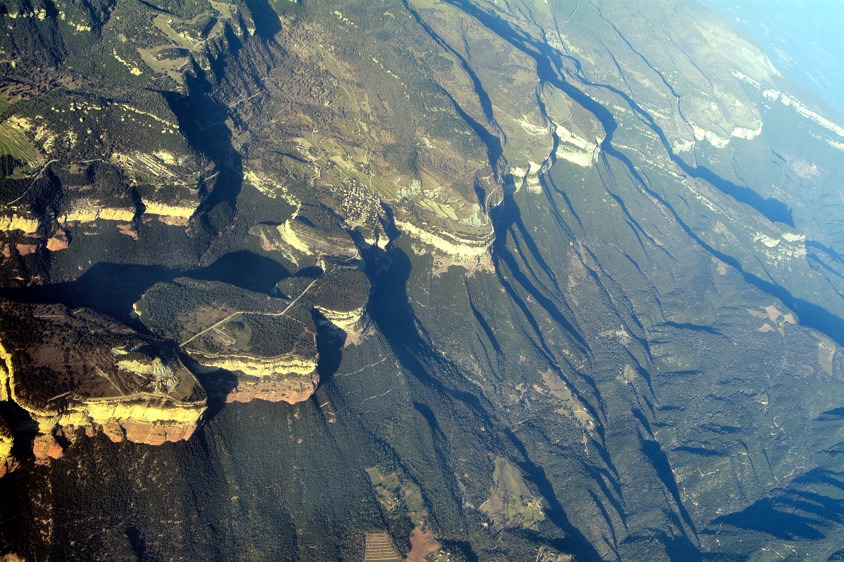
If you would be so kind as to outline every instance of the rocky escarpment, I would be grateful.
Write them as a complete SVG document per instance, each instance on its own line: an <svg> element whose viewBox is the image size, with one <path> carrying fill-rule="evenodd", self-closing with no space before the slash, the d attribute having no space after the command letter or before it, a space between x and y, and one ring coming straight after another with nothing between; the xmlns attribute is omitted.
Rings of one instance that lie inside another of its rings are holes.
<svg viewBox="0 0 844 562"><path fill-rule="evenodd" d="M269 401L295 403L307 399L313 392L318 382L317 365L316 328L309 308L298 303L298 299L275 298L219 282L177 278L173 282L159 283L150 288L133 307L144 325L159 336L177 341L184 352L206 369L227 371L236 374L237 386L227 397L227 401L248 401L257 398Z"/></svg>
<svg viewBox="0 0 844 562"><path fill-rule="evenodd" d="M371 286L368 277L360 268L353 266L336 266L327 272L314 292L313 299L314 307L330 322L346 334L346 344L359 342L369 323L368 307L371 290Z"/></svg>
<svg viewBox="0 0 844 562"><path fill-rule="evenodd" d="M0 478L17 467L17 461L12 453L13 441L13 434L11 428L4 417L0 416ZM1 398L3 393L0 393Z"/></svg>
<svg viewBox="0 0 844 562"><path fill-rule="evenodd" d="M259 224L252 227L249 232L260 239L262 249L269 251L279 251L286 259L300 267L314 265L324 256L330 256L340 260L359 259L360 255L357 247L350 233L350 229L334 211L321 205L304 205L300 204L291 217L281 224Z"/></svg>
<svg viewBox="0 0 844 562"><path fill-rule="evenodd" d="M280 281L275 289L284 295L300 295L300 305L311 307L316 313L316 322L321 325L341 331L346 345L359 343L370 326L371 321L369 311L372 286L366 273L361 269L363 262L341 261L334 258L324 258L320 261L328 269L316 276L293 276Z"/></svg>
<svg viewBox="0 0 844 562"><path fill-rule="evenodd" d="M810 548L825 560L840 548L842 358L837 317L814 322L826 335L805 330L817 305L841 316L843 232L838 217L842 133L777 83L762 56L686 2L546 2L520 1L248 2L262 17L248 19L249 6L237 2L114 2L101 8L38 0L14 0L0 16L9 31L0 38L0 147L14 145L16 164L0 155L0 248L3 282L24 285L42 271L48 287L16 290L15 298L90 306L121 318L135 305L142 324L171 345L204 386L213 409L224 399L298 402L294 405L257 403L214 417L187 446L143 448L82 439L48 470L25 467L0 485L0 555L8 548L32 558L124 558L139 557L237 558L246 548L325 560L354 557L353 533L386 524L397 545L407 540L407 521L471 559L584 560L747 558ZM99 394L97 371L84 397L53 388L43 401L63 423L35 417L35 453L47 459L83 429L151 443L178 437L178 427L150 417L175 414L160 392L114 402ZM138 395L115 375L124 367L143 381L158 380L161 365L120 343L98 365L127 397ZM100 349L75 335L50 348L57 361L83 364ZM8 95L12 79L30 88L26 99ZM53 510L21 518L19 505ZM43 319L38 316L25 329L41 335ZM798 535L788 537L778 522L793 523ZM800 311L787 291L808 300ZM373 489L358 482L366 468Z"/></svg>
<svg viewBox="0 0 844 562"><path fill-rule="evenodd" d="M206 406L205 392L191 372L184 366L173 348L88 309L71 310L62 305L26 305L7 301L0 304L0 387L4 388L0 398L15 403L38 425L33 447L37 460L61 456L63 445L75 439L80 431L90 435L101 431L114 441L124 440L152 444L186 439L193 433Z"/></svg>
<svg viewBox="0 0 844 562"><path fill-rule="evenodd" d="M142 223L185 228L206 194L214 187L214 180L200 180L200 171L207 163L188 145L173 113L158 95L140 95L131 102L103 98L95 94L69 94L65 95L52 95L18 101L7 119L0 120L0 138L7 142L16 138L15 160L19 165L2 179L6 195L0 203L0 245L5 269L15 270L21 284L44 281L48 275L42 264L51 254L65 250L78 241L116 232L138 239L138 230ZM157 150L146 151L149 142L155 143ZM34 254L21 266L20 259ZM156 134L162 138L151 141Z"/></svg>

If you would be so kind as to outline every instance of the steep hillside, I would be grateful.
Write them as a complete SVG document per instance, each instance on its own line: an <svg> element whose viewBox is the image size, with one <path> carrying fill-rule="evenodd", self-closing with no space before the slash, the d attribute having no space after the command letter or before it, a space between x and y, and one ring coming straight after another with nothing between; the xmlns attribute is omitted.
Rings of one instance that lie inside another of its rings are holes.
<svg viewBox="0 0 844 562"><path fill-rule="evenodd" d="M844 403L844 201L840 193L844 131L840 116L805 99L756 46L696 2L487 0L285 0L113 2L17 2L0 9L0 248L0 357L0 548L0 553L30 558L367 560L376 553L442 560L593 560L798 558L837 559L844 536L841 422ZM132 414L97 418L89 403L103 400ZM179 420L151 415L177 407L191 412Z"/></svg>

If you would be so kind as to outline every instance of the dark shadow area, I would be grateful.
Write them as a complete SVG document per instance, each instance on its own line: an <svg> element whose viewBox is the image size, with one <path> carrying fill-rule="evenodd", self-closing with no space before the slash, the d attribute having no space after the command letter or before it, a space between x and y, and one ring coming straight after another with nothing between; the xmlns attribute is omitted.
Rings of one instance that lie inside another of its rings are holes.
<svg viewBox="0 0 844 562"><path fill-rule="evenodd" d="M177 276L177 272L169 268L158 266L148 266L125 264L101 263L92 266L77 281L23 288L0 289L0 297L26 302L39 303L61 303L71 308L86 307L108 315L125 323L134 324L131 314L133 305L149 287L160 281L168 281Z"/></svg>
<svg viewBox="0 0 844 562"><path fill-rule="evenodd" d="M574 218L578 226L583 227L582 221L576 212L568 196L563 188L557 185L553 177L549 174L542 174L540 177L541 184L546 192L550 192L551 190L561 196L565 203L568 211ZM548 200L553 204L555 210L554 217L557 222L571 238L575 238L574 234L562 218L562 214L553 199L549 194Z"/></svg>
<svg viewBox="0 0 844 562"><path fill-rule="evenodd" d="M464 122L468 124L486 147L487 157L495 178L499 180L499 162L501 161L503 150L500 139L491 133L481 124L465 112L459 104L448 91L440 88L440 92L450 100L455 110Z"/></svg>
<svg viewBox="0 0 844 562"><path fill-rule="evenodd" d="M683 446L679 446L672 449L672 451L677 452L683 452L706 457L720 457L727 456L727 453L700 447Z"/></svg>
<svg viewBox="0 0 844 562"><path fill-rule="evenodd" d="M816 421L838 421L844 418L844 407L836 408L822 412L821 415L816 418Z"/></svg>
<svg viewBox="0 0 844 562"><path fill-rule="evenodd" d="M138 2L147 7L157 12L159 12L174 16L173 12L163 8L157 6L151 3L144 0L138 0Z"/></svg>
<svg viewBox="0 0 844 562"><path fill-rule="evenodd" d="M550 319L557 323L580 349L588 354L588 346L580 333L563 313L554 301L531 282L526 273L521 269L516 257L507 247L508 235L513 237L514 243L518 245L518 239L525 240L531 255L537 254L540 259L538 264L556 287L555 277L546 262L542 259L537 246L529 235L522 221L519 208L512 196L508 193L504 198L502 204L493 209L491 215L495 233L492 249L492 259L498 280L511 300L520 310L533 331L534 337L528 336L535 344L537 350L551 366L558 370L558 360L548 344L538 322L511 282L511 278L523 288L533 300L543 308ZM576 386L566 381L571 390L589 412L593 419L602 419L589 400L585 399ZM591 389L598 402L600 402L600 393L594 380L580 371L579 376ZM599 425L595 428L603 440L604 428ZM523 262L527 265L523 252L519 252ZM515 236L514 227L520 233L520 239ZM605 451L599 449L606 461ZM562 294L557 287L557 294ZM536 275L531 272L535 280Z"/></svg>
<svg viewBox="0 0 844 562"><path fill-rule="evenodd" d="M658 540L664 545L666 553L670 560L689 562L694 562L703 559L702 553L691 541L686 535L680 535L670 536L662 530L657 535Z"/></svg>
<svg viewBox="0 0 844 562"><path fill-rule="evenodd" d="M374 246L362 251L366 265L366 272L374 289L370 298L370 313L373 321L384 336L403 367L423 384L442 394L452 397L464 403L487 423L491 423L479 398L470 392L464 380L450 363L444 362L439 356L422 338L417 330L418 322L407 297L406 286L411 268L410 260L405 252L391 244L387 253ZM448 379L449 386L429 372L425 365L442 368L444 374L451 372L455 376Z"/></svg>
<svg viewBox="0 0 844 562"><path fill-rule="evenodd" d="M426 423L430 432L431 438L434 445L433 450L437 458L439 464L439 468L444 474L448 474L452 466L450 456L451 456L452 446L442 429L433 410L425 403L414 401L413 404L414 409L422 416ZM448 489L451 501L457 506L463 505L463 501L460 495L456 490L456 485L450 485ZM440 494L444 490L439 490Z"/></svg>
<svg viewBox="0 0 844 562"><path fill-rule="evenodd" d="M4 179L8 176L12 174L16 168L24 164L19 160L10 155L2 155L0 158L0 179Z"/></svg>
<svg viewBox="0 0 844 562"><path fill-rule="evenodd" d="M835 562L844 561L844 549L841 549L832 554L828 559L828 562Z"/></svg>
<svg viewBox="0 0 844 562"><path fill-rule="evenodd" d="M782 301L784 305L796 313L801 325L813 328L824 333L840 345L844 345L844 320L818 305L793 296L788 290L781 286L762 279L751 273L747 272L735 258L719 251L709 245L693 232L689 226L685 224L672 208L670 204L657 193L653 191L635 169L632 162L623 154L610 148L606 151L623 163L645 192L654 197L672 213L677 223L690 238L709 253L732 267L741 274L744 281L752 285L758 289Z"/></svg>
<svg viewBox="0 0 844 562"><path fill-rule="evenodd" d="M742 511L714 519L713 524L726 523L736 527L766 533L780 539L791 540L807 539L818 540L826 537L825 529L840 526L844 520L844 500L824 494L825 490L837 495L844 489L844 478L841 473L820 468L815 468L794 479L788 490L775 490L775 497L763 498ZM805 487L809 489L795 489L795 486Z"/></svg>
<svg viewBox="0 0 844 562"><path fill-rule="evenodd" d="M501 355L502 351L501 347L490 326L479 310L475 307L469 287L468 282L464 280L464 284L466 291L470 307L473 315L487 337L494 349L497 355Z"/></svg>
<svg viewBox="0 0 844 562"><path fill-rule="evenodd" d="M821 273L828 273L840 278L844 279L844 274L838 271L819 256L818 256L816 252L812 250L808 250L806 257L809 262L809 266L816 271L821 271ZM839 292L839 296L844 296L840 291Z"/></svg>
<svg viewBox="0 0 844 562"><path fill-rule="evenodd" d="M463 56L456 51L429 26L409 4L407 0L403 0L404 7L431 38L434 42L457 59L461 68L471 81L476 95L487 122L491 125L495 125L492 103L479 78ZM467 114L446 88L438 88L441 94L448 98L459 115L472 129L484 144L487 150L487 157L495 178L498 179L499 171L499 164L503 152L500 138L492 133L483 125Z"/></svg>
<svg viewBox="0 0 844 562"><path fill-rule="evenodd" d="M159 282L166 282L182 276L200 280L225 282L244 289L270 294L278 281L289 276L288 271L275 261L248 251L238 251L223 256L207 267L190 270L180 270L160 266L110 263L99 263L94 265L75 281L22 288L0 288L0 297L26 302L41 303L60 303L72 308L87 307L131 325L137 326L132 314L132 307L150 287Z"/></svg>
<svg viewBox="0 0 844 562"><path fill-rule="evenodd" d="M705 333L716 335L722 335L720 332L710 326L693 324L694 323L681 323L667 321L657 324L657 327L664 326L679 329Z"/></svg>
<svg viewBox="0 0 844 562"><path fill-rule="evenodd" d="M826 246L816 241L810 240L806 240L805 243L807 249L814 250L821 252L844 264L844 255L843 255L832 248Z"/></svg>
<svg viewBox="0 0 844 562"><path fill-rule="evenodd" d="M198 75L188 81L188 95L171 92L161 92L177 119L180 129L191 146L209 158L214 164L217 175L207 188L210 189L198 207L193 219L198 241L230 228L233 223L236 211L236 200L242 188L243 176L241 157L232 145L231 132L225 124L228 117L228 107L208 94L210 87L203 72L197 67Z"/></svg>
<svg viewBox="0 0 844 562"><path fill-rule="evenodd" d="M361 248L372 290L369 302L370 317L408 377L416 387L414 407L430 428L434 442L434 451L441 466L432 469L448 478L448 490L442 489L441 494L449 493L454 506L461 506L453 476L453 469L449 444L440 427L437 414L442 415L443 410L462 411L461 415L470 416L474 425L482 427L497 427L486 412L493 407L471 391L475 388L463 377L460 371L427 342L420 333L420 324L413 311L407 293L407 285L412 265L410 259L404 251L390 243L386 252L374 246ZM467 556L471 561L477 559L466 542Z"/></svg>
<svg viewBox="0 0 844 562"><path fill-rule="evenodd" d="M511 195L505 195L502 204L492 210L491 216L495 232L492 256L494 266L498 276L508 293L524 314L540 339L549 356L553 356L547 348L536 320L512 286L505 278L505 274L501 267L501 261L507 266L507 274L511 275L558 324L580 345L586 345L580 334L559 309L553 301L537 289L530 281L527 276L521 269L514 256L507 247L508 234L513 234L512 227L516 226L522 236L527 232L521 220L519 207ZM555 279L553 274L543 260L540 265L551 280ZM530 244L532 251L538 252L535 243L531 240Z"/></svg>
<svg viewBox="0 0 844 562"><path fill-rule="evenodd" d="M616 546L618 542L614 527L613 521L610 514L601 498L591 489L587 489L587 490L592 501L599 511L603 520L603 525L610 533L612 539L611 543L605 540L605 542L612 550L617 560L621 559ZM611 501L618 514L623 514L623 511L618 511L618 506L616 501L612 501L611 497ZM598 481L601 482L600 475ZM622 515L623 521L625 519Z"/></svg>
<svg viewBox="0 0 844 562"><path fill-rule="evenodd" d="M138 560L147 560L149 559L147 551L146 541L140 530L129 523L126 527L124 532L134 553Z"/></svg>
<svg viewBox="0 0 844 562"><path fill-rule="evenodd" d="M694 534L697 535L696 527L684 506L674 474L667 456L657 441L646 439L639 433L640 448L641 452L649 459L660 480L673 498L678 509L684 521Z"/></svg>
<svg viewBox="0 0 844 562"><path fill-rule="evenodd" d="M342 361L342 354L347 335L344 331L331 324L318 310L314 309L311 314L317 328L316 341L318 353L317 369L320 379L320 384L325 384L337 371Z"/></svg>
<svg viewBox="0 0 844 562"><path fill-rule="evenodd" d="M395 241L401 234L395 224L394 215L392 208L381 200L380 207L384 212L386 220L379 217L379 221L389 241ZM356 241L356 245L358 239L362 240L362 236L358 232L354 231L354 235L353 237Z"/></svg>
<svg viewBox="0 0 844 562"><path fill-rule="evenodd" d="M708 423L700 427L703 429L720 435L733 435L743 433L743 428L735 426L731 426L719 425L712 423Z"/></svg>
<svg viewBox="0 0 844 562"><path fill-rule="evenodd" d="M295 277L311 278L315 278L321 276L324 272L322 268L318 266L314 265L312 266L308 266L298 270L294 274Z"/></svg>
<svg viewBox="0 0 844 562"><path fill-rule="evenodd" d="M800 490L792 490L787 496L781 499L782 504L789 507L828 522L838 524L844 522L844 501L826 496L818 493Z"/></svg>
<svg viewBox="0 0 844 562"><path fill-rule="evenodd" d="M475 195L481 208L482 213L488 213L489 209L487 207L487 194L479 183L476 181L473 187Z"/></svg>
<svg viewBox="0 0 844 562"><path fill-rule="evenodd" d="M6 207L8 203L15 201L16 202L21 196L26 194L26 191L32 182L30 179L26 178L0 178L0 191L2 191L2 200L0 200L0 205Z"/></svg>
<svg viewBox="0 0 844 562"><path fill-rule="evenodd" d="M844 491L844 474L826 469L820 468L815 468L794 479L792 483L796 485L804 484L810 486L829 485Z"/></svg>
<svg viewBox="0 0 844 562"><path fill-rule="evenodd" d="M272 39L282 28L280 20L276 11L272 8L267 0L243 0L252 15L255 26L255 33L265 39Z"/></svg>
<svg viewBox="0 0 844 562"><path fill-rule="evenodd" d="M180 359L196 377L206 394L207 398L207 406L200 419L199 427L203 426L210 422L225 406L228 396L238 385L238 380L235 374L222 369L211 369L204 367L192 359L187 354L181 353Z"/></svg>
<svg viewBox="0 0 844 562"><path fill-rule="evenodd" d="M638 408L632 408L631 412L635 418L639 421L648 434L653 438L653 434L650 423L644 413Z"/></svg>
<svg viewBox="0 0 844 562"><path fill-rule="evenodd" d="M712 525L726 524L743 529L766 533L779 539L788 540L804 539L815 540L822 539L825 535L815 527L822 525L816 519L797 514L787 510L777 499L765 498L759 500L742 511L713 519Z"/></svg>
<svg viewBox="0 0 844 562"><path fill-rule="evenodd" d="M63 187L60 179L51 169L52 164L48 164L34 180L27 179L21 182L15 182L16 187L23 187L22 191L16 198L16 204L21 207L28 207L35 217L58 216L63 195Z"/></svg>
<svg viewBox="0 0 844 562"><path fill-rule="evenodd" d="M489 123L494 123L494 115L491 101L480 79L462 55L456 51L431 28L408 3L407 0L402 0L405 8L413 17L416 21L440 47L452 54L459 61L461 68L470 79L485 117Z"/></svg>
<svg viewBox="0 0 844 562"><path fill-rule="evenodd" d="M33 419L29 412L22 408L16 403L12 401L0 401L0 415L7 423L13 435L13 442L11 453L18 461L22 463L32 457L33 440L39 431L38 423Z"/></svg>
<svg viewBox="0 0 844 562"><path fill-rule="evenodd" d="M244 250L225 254L207 267L186 272L186 276L199 280L224 282L245 289L257 292L269 294L277 283L290 275L287 269L277 262L249 251Z"/></svg>
<svg viewBox="0 0 844 562"><path fill-rule="evenodd" d="M555 548L563 552L572 553L579 560L601 560L599 554L578 528L571 523L556 494L551 483L542 467L532 462L522 441L508 428L503 428L507 436L525 460L516 464L524 471L535 484L549 506L545 513L551 521L566 533L566 537L552 542Z"/></svg>
<svg viewBox="0 0 844 562"><path fill-rule="evenodd" d="M420 402L414 402L413 405L414 409L422 415L428 425L432 435L436 439L443 439L444 435L438 421L437 421L436 416L429 406Z"/></svg>
<svg viewBox="0 0 844 562"><path fill-rule="evenodd" d="M822 273L825 277L829 275L835 276L839 279L844 279L844 257L832 249L815 242L806 240L805 244L807 252L806 258L809 262L810 267ZM839 294L844 298L844 294L836 288Z"/></svg>
<svg viewBox="0 0 844 562"><path fill-rule="evenodd" d="M468 562L478 562L478 558L468 541L453 540L449 540L439 540L443 547L449 551L456 551L463 555Z"/></svg>

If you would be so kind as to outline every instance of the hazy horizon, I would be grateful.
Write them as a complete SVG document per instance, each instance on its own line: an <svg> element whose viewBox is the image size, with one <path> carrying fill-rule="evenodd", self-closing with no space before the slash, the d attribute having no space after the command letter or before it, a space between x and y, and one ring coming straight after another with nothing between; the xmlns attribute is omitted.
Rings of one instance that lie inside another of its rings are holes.
<svg viewBox="0 0 844 562"><path fill-rule="evenodd" d="M702 3L727 18L740 29L750 35L757 44L766 51L773 64L785 75L825 101L844 115L844 35L840 34L844 25L844 3L827 0L772 0L768 1L752 0L737 2L726 0L701 0Z"/></svg>

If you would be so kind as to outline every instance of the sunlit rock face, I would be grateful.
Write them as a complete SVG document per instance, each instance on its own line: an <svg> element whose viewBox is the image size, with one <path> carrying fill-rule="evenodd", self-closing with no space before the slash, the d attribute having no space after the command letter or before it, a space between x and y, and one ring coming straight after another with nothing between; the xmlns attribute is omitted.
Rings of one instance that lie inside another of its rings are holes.
<svg viewBox="0 0 844 562"><path fill-rule="evenodd" d="M227 399L231 401L248 401L255 398L293 403L307 399L313 392L318 381L317 367L316 328L309 308L293 299L276 298L242 289L225 283L178 278L172 282L156 284L133 306L141 322L153 332L164 338L176 341L183 351L206 369L221 369L235 374L238 378L237 387Z"/></svg>
<svg viewBox="0 0 844 562"><path fill-rule="evenodd" d="M269 251L277 251L293 263L300 267L317 264L322 257L331 256L337 259L359 259L360 255L348 225L335 211L320 205L299 205L290 218L281 224L258 224L249 229L250 234L259 238L262 249Z"/></svg>
<svg viewBox="0 0 844 562"><path fill-rule="evenodd" d="M7 421L4 417L0 416L0 477L15 469L18 463L12 453L13 441L13 433ZM1 390L0 392L0 399L4 398Z"/></svg>
<svg viewBox="0 0 844 562"><path fill-rule="evenodd" d="M761 51L692 1L383 0L79 2L75 0L7 0L0 19L0 283L1 311L0 471L16 470L0 481L0 558L19 553L27 559L234 559L278 554L304 560L363 559L369 537L413 560L635 560L762 559L804 552L820 560L842 558L844 353L844 199L840 194L844 132L839 117L805 97L775 71Z"/></svg>
<svg viewBox="0 0 844 562"><path fill-rule="evenodd" d="M3 301L0 317L0 385L4 389L1 397L16 404L38 424L33 446L36 459L58 458L62 452L61 441L72 441L80 430L89 435L102 432L112 439L154 444L185 439L193 433L206 406L205 393L194 376L182 363L173 347L137 332L109 318L88 309L71 310L61 305L24 305Z"/></svg>
<svg viewBox="0 0 844 562"><path fill-rule="evenodd" d="M16 214L0 216L0 230L7 231L20 231L27 234L31 234L36 232L38 228L38 221L32 218L23 217Z"/></svg>
<svg viewBox="0 0 844 562"><path fill-rule="evenodd" d="M370 281L364 271L355 265L329 264L329 269L325 274L311 297L313 305L317 311L323 315L325 319L345 333L346 345L359 343L370 324L368 308L371 291Z"/></svg>

